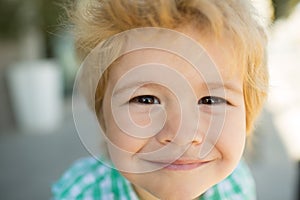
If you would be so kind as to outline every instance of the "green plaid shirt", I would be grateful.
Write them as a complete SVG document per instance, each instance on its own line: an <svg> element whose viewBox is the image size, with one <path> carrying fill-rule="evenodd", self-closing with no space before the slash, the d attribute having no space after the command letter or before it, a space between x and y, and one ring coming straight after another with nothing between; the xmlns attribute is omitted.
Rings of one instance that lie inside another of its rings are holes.
<svg viewBox="0 0 300 200"><path fill-rule="evenodd" d="M139 200L131 185L117 170L110 168L93 158L85 158L76 162L61 178L52 188L53 200ZM202 200L256 200L254 182L249 170L244 161L241 161L237 167L231 175L205 192L199 199Z"/></svg>

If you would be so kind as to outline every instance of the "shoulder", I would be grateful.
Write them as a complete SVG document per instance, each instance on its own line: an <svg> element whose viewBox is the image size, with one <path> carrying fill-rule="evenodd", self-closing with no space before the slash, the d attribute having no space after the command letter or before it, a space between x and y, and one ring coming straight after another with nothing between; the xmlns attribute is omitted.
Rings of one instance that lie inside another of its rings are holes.
<svg viewBox="0 0 300 200"><path fill-rule="evenodd" d="M130 195L131 191L130 185L121 174L115 170L105 165L101 162L94 158L90 158L81 159L75 162L52 187L52 194L54 200L71 199L114 199L115 194L121 193L123 191L123 196Z"/></svg>
<svg viewBox="0 0 300 200"><path fill-rule="evenodd" d="M255 200L256 198L255 183L250 171L245 161L243 160L242 159L234 171L225 179L211 188L207 191L205 193L201 199L206 200L216 199L233 200Z"/></svg>

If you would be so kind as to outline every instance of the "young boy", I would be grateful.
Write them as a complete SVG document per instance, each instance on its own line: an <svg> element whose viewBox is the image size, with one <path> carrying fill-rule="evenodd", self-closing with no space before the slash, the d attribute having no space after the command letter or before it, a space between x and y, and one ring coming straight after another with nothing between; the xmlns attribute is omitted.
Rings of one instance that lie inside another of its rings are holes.
<svg viewBox="0 0 300 200"><path fill-rule="evenodd" d="M91 158L78 161L61 179L53 188L54 199L255 199L253 180L245 164L241 159L244 148L246 136L250 134L253 123L260 111L266 96L268 81L265 52L266 38L263 29L254 19L251 6L247 0L235 0L221 1L213 0L142 0L138 1L126 0L91 0L78 3L72 13L77 37L77 47L82 56L87 56L78 75L76 88L83 91L89 104L96 115L105 139L109 160Z"/></svg>

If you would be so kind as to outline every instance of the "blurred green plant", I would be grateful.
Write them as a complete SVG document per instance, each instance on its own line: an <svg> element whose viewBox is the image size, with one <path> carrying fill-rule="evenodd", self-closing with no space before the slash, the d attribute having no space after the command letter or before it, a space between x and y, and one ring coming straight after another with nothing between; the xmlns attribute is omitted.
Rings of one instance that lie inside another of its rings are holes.
<svg viewBox="0 0 300 200"><path fill-rule="evenodd" d="M300 0L272 0L273 5L274 9L274 20L280 19L281 18L288 17L291 12L292 12L295 7L300 1Z"/></svg>
<svg viewBox="0 0 300 200"><path fill-rule="evenodd" d="M42 32L46 45L47 51L49 51L49 42L51 37L59 30L61 26L60 17L64 15L64 10L61 5L64 0L0 0L0 38L5 39L14 40L20 38L26 29L33 26L37 28Z"/></svg>
<svg viewBox="0 0 300 200"><path fill-rule="evenodd" d="M0 37L4 38L11 37L15 37L19 28L20 24L18 17L18 12L20 5L18 5L18 2L14 1L3 0L1 1L0 2L0 27Z"/></svg>

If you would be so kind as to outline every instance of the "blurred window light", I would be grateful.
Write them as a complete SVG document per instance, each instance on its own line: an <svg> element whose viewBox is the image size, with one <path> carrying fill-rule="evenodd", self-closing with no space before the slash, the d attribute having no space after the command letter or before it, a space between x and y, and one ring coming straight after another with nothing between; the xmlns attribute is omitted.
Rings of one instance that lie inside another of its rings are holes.
<svg viewBox="0 0 300 200"><path fill-rule="evenodd" d="M283 141L291 157L296 160L300 160L300 136L299 132L300 128L300 81L299 77L300 73L300 10L300 4L298 4L291 15L287 18L276 21L272 28L270 35L270 40L268 48L269 56L268 62L270 73L270 92L268 102L268 107L274 115L274 120Z"/></svg>

